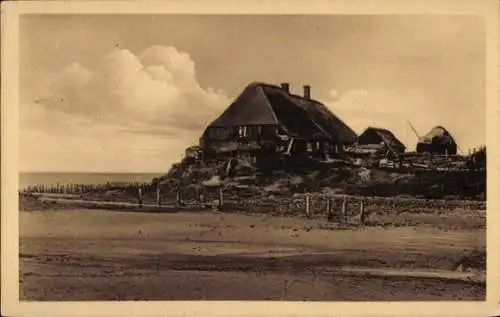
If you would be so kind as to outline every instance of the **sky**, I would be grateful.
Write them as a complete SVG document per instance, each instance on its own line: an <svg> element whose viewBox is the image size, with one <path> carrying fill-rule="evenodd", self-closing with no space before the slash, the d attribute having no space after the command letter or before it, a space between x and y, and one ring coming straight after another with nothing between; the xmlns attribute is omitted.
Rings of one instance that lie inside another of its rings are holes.
<svg viewBox="0 0 500 317"><path fill-rule="evenodd" d="M293 93L301 94L303 84L311 85L311 97L321 102L359 134L369 126L388 128L412 151L418 139L408 124L409 119L421 136L438 124L446 127L453 134L463 152L485 143L485 22L478 16L369 16L330 15L318 16L267 15L263 16L129 15L25 15L20 18L20 108L20 170L29 171L167 172L173 162L179 161L186 147L196 144L206 125L220 114L249 83L259 81L275 84L289 82Z"/></svg>

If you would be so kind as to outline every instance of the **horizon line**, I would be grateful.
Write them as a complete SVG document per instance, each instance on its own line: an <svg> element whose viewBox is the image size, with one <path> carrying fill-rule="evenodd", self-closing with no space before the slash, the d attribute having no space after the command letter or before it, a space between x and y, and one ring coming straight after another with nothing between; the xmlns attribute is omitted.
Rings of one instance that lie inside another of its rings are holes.
<svg viewBox="0 0 500 317"><path fill-rule="evenodd" d="M79 174L87 173L120 174L124 174L122 173L129 174L165 174L168 172L164 171L111 171L107 171L103 170L99 171L92 170L88 171L76 170L63 170L59 171L55 170L19 170L18 174L19 173L72 173L81 173Z"/></svg>

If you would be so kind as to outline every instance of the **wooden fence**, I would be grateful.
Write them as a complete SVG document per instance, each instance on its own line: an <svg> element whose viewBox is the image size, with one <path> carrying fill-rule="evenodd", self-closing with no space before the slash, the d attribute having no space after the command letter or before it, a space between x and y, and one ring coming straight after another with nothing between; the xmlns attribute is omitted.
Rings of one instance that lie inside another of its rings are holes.
<svg viewBox="0 0 500 317"><path fill-rule="evenodd" d="M147 183L130 182L126 183L117 183L95 184L51 184L29 185L19 191L22 193L41 193L64 194L75 194L98 193L102 193L113 190L135 191L140 187L144 189L144 190L148 190L151 184Z"/></svg>
<svg viewBox="0 0 500 317"><path fill-rule="evenodd" d="M231 212L261 213L288 216L303 216L309 218L326 218L330 222L337 222L342 223L355 221L363 223L369 214L382 209L391 210L396 213L402 210L425 208L433 210L463 208L482 211L486 210L486 202L482 201L447 200L435 200L398 197L369 197L313 193L297 194L293 196L279 196L275 197L271 195L247 197L238 197L219 186L211 187L188 187L175 191L162 190L160 187L152 188L150 184L130 183L120 186L110 184L96 185L75 184L65 185L58 184L51 186L42 185L36 186L30 186L22 190L21 193L45 197L53 196L68 199L81 199L89 201L104 202L108 201L130 203L139 205L161 207L169 206L194 210L204 210L208 209ZM139 188L143 189L140 196L138 192ZM109 194L110 191L117 194Z"/></svg>

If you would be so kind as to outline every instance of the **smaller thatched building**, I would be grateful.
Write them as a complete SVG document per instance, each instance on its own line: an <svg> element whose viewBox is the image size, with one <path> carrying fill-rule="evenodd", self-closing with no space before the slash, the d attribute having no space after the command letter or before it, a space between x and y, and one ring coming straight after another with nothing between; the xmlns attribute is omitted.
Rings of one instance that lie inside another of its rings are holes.
<svg viewBox="0 0 500 317"><path fill-rule="evenodd" d="M363 133L358 136L356 143L356 147L361 150L364 149L368 151L369 150L374 153L379 154L385 154L390 156L392 155L396 156L405 152L406 146L390 131L386 129L373 127L368 127Z"/></svg>
<svg viewBox="0 0 500 317"><path fill-rule="evenodd" d="M442 155L456 155L458 146L453 137L445 128L441 126L435 127L425 135L421 137L417 145L416 149L417 153L426 153Z"/></svg>

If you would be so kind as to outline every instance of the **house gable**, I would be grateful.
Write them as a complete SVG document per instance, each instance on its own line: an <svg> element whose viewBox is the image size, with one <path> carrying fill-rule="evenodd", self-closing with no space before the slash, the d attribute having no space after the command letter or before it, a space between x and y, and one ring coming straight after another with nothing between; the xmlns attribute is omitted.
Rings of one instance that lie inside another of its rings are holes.
<svg viewBox="0 0 500 317"><path fill-rule="evenodd" d="M261 87L257 84L251 84L245 88L245 89L229 107L215 120L208 127L225 127L234 126L257 125L274 125L279 124L278 120L268 100Z"/></svg>

